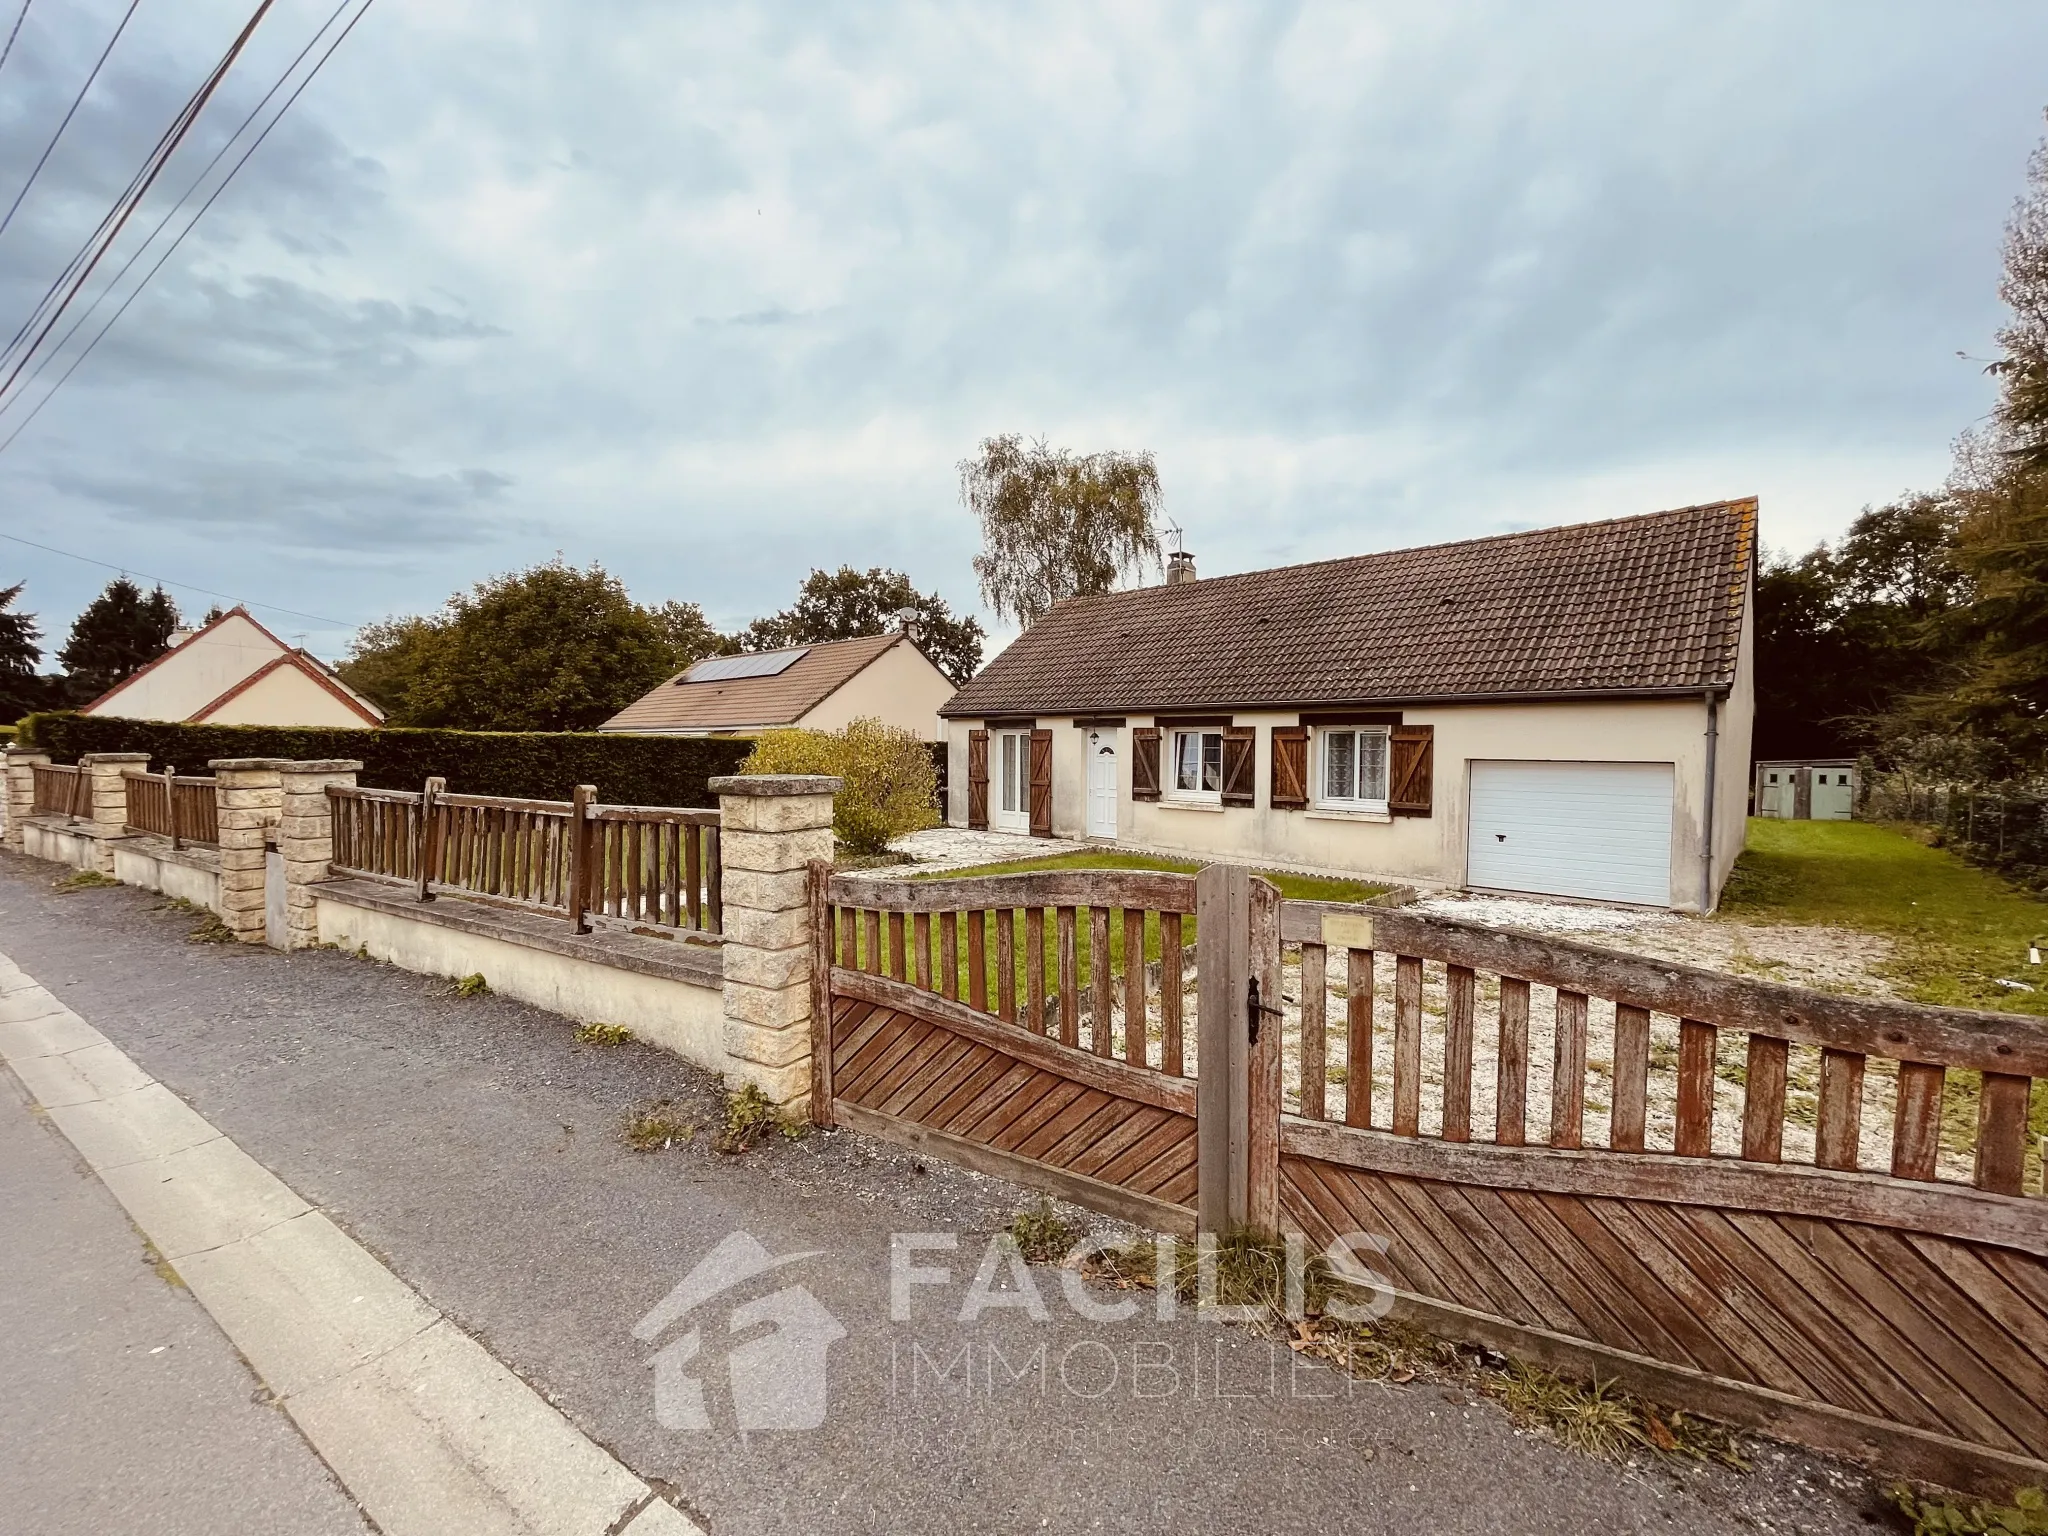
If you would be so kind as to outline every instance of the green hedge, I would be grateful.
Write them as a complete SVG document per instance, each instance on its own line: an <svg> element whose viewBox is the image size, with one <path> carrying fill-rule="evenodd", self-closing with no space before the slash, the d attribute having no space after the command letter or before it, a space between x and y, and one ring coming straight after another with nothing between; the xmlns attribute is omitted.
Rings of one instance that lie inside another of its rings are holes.
<svg viewBox="0 0 2048 1536"><path fill-rule="evenodd" d="M172 763L183 773L205 774L209 760L234 758L357 759L365 763L359 782L373 788L418 789L428 776L440 775L454 793L566 800L575 785L589 782L608 803L700 807L716 803L706 787L709 777L734 772L751 748L751 741L726 738L691 738L595 733L491 733L450 730L263 727L143 721L60 712L32 714L21 725L22 742L67 763L88 752L147 752L155 770Z"/></svg>

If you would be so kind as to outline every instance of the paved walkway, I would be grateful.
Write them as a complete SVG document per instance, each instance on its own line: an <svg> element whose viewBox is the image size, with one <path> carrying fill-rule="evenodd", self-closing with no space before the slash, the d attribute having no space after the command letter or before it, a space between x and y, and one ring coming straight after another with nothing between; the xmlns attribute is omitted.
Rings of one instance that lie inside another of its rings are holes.
<svg viewBox="0 0 2048 1536"><path fill-rule="evenodd" d="M568 1021L499 998L457 999L448 985L328 951L293 955L186 943L191 921L126 888L55 894L49 867L0 856L0 951L520 1378L678 1510L712 1532L1126 1530L1306 1532L1855 1531L1867 1529L1825 1463L1766 1447L1754 1476L1660 1464L1614 1469L1517 1432L1497 1409L1431 1388L1356 1384L1235 1329L1150 1312L1111 1322L1079 1316L1051 1271L1030 1272L1041 1309L1025 1308L1016 1277L992 1269L974 1307L976 1267L1021 1196L1008 1186L839 1133L773 1141L737 1159L707 1147L720 1099L708 1077L651 1048L578 1046ZM676 1121L705 1128L660 1154L633 1153L618 1136L623 1116L662 1099ZM34 1422L8 1379L5 1411ZM892 1246L892 1234L918 1234L940 1247Z"/></svg>

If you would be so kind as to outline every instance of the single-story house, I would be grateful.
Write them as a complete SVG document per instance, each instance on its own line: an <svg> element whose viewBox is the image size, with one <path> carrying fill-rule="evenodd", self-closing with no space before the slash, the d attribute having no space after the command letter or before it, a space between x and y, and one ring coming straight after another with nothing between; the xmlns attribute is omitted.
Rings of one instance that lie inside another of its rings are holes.
<svg viewBox="0 0 2048 1536"><path fill-rule="evenodd" d="M1793 760L1760 760L1755 764L1753 790L1755 813L1760 818L1787 819L1852 819L1859 788L1859 771L1854 758Z"/></svg>
<svg viewBox="0 0 2048 1536"><path fill-rule="evenodd" d="M133 719L275 726L374 728L384 723L381 709L345 684L330 668L301 648L288 646L238 605L198 629L175 634L170 649L84 707L83 714Z"/></svg>
<svg viewBox="0 0 2048 1536"><path fill-rule="evenodd" d="M1751 729L1757 503L1745 500L1207 579L1176 555L1164 585L1067 600L1029 628L940 709L949 727L949 822L1449 888L1536 893L1697 911L1712 908L1744 840Z"/></svg>
<svg viewBox="0 0 2048 1536"><path fill-rule="evenodd" d="M870 717L912 731L927 743L941 739L937 711L954 693L954 685L907 635L901 632L701 660L619 712L600 727L602 731L692 735L743 734L782 726L835 731L857 718Z"/></svg>

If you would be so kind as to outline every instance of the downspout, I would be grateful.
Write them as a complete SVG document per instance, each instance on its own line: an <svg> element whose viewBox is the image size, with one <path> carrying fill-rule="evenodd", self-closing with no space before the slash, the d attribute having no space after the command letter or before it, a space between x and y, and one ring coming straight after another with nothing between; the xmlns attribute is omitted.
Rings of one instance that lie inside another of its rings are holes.
<svg viewBox="0 0 2048 1536"><path fill-rule="evenodd" d="M1705 784L1702 847L1701 915L1706 916L1712 911L1714 891L1714 836L1717 778L1718 732L1718 694L1710 690L1704 694L1707 711L1705 742Z"/></svg>

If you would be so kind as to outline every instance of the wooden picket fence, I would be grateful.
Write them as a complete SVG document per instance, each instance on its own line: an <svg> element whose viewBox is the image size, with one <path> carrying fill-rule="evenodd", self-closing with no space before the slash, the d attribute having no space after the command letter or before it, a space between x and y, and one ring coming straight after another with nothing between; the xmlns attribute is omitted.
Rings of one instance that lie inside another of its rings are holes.
<svg viewBox="0 0 2048 1536"><path fill-rule="evenodd" d="M645 932L719 935L724 924L717 810L599 805L586 785L568 803L448 793L436 779L419 792L332 786L334 873L412 885L423 902L443 893L567 920L583 933L595 917Z"/></svg>
<svg viewBox="0 0 2048 1536"><path fill-rule="evenodd" d="M1299 1231L1319 1246L1364 1234L1381 1240L1399 1308L1437 1331L1573 1371L1619 1379L1664 1400L1959 1487L2048 1480L2048 1211L2033 1141L2048 1125L2048 1023L2030 1018L1823 994L1586 945L1386 909L1288 901L1243 870L1212 868L1199 877L1077 872L893 882L837 875L813 869L815 980L813 1113L1163 1229Z"/></svg>
<svg viewBox="0 0 2048 1536"><path fill-rule="evenodd" d="M33 766L32 814L65 815L75 817L89 815L91 810L89 777L82 768L55 764L38 764Z"/></svg>
<svg viewBox="0 0 2048 1536"><path fill-rule="evenodd" d="M161 774L124 773L127 830L170 838L174 847L192 844L215 846L219 841L216 781L213 777L178 776L172 768Z"/></svg>

